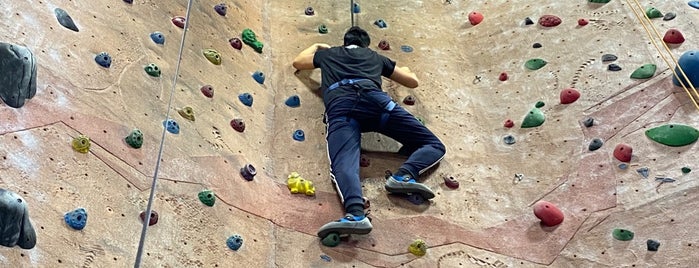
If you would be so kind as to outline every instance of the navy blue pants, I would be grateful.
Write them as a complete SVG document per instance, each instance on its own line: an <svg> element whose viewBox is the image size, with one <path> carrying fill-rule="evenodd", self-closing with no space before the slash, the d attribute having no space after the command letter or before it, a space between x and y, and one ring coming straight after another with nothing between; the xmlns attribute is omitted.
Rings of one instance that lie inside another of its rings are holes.
<svg viewBox="0 0 699 268"><path fill-rule="evenodd" d="M409 156L401 167L409 172L416 179L425 171L439 162L445 154L446 150L444 144L428 129L406 110L397 104L390 112L385 108L391 100L387 93L377 89L361 89L349 87L342 87L334 90L343 90L347 93L335 98L326 105L327 148L331 166L331 175L346 210L351 204L364 204L359 172L361 132L378 132L394 139L402 144L401 152ZM382 115L384 118L382 126Z"/></svg>

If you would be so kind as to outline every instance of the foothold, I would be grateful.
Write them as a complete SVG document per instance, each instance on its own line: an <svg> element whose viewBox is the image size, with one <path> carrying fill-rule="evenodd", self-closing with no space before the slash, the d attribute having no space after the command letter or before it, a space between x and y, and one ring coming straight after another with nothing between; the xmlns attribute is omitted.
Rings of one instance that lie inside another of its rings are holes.
<svg viewBox="0 0 699 268"><path fill-rule="evenodd" d="M675 124L667 124L665 125L659 126L645 131L646 136L650 139L661 144L674 147L686 146L695 142L699 139L699 130L687 125Z"/></svg>
<svg viewBox="0 0 699 268"><path fill-rule="evenodd" d="M541 200L535 203L533 207L533 211L536 217L540 219L542 224L545 226L555 226L563 222L564 218L563 212L553 204L549 202Z"/></svg>
<svg viewBox="0 0 699 268"><path fill-rule="evenodd" d="M406 96L403 100L403 103L407 105L414 105L416 101L415 97L411 95Z"/></svg>
<svg viewBox="0 0 699 268"><path fill-rule="evenodd" d="M536 108L541 108L545 106L545 103L542 101L537 101L537 103L535 105Z"/></svg>
<svg viewBox="0 0 699 268"><path fill-rule="evenodd" d="M166 129L169 132L173 134L178 134L180 130L178 123L173 119L168 119L164 121L163 120L163 125Z"/></svg>
<svg viewBox="0 0 699 268"><path fill-rule="evenodd" d="M338 234L336 233L331 233L329 234L321 240L322 244L325 246L330 247L334 247L340 244L340 238Z"/></svg>
<svg viewBox="0 0 699 268"><path fill-rule="evenodd" d="M691 50L682 54L678 61L679 65L675 67L675 73L677 73L680 79L678 81L677 77L673 76L673 84L677 86L681 86L683 85L688 88L690 87L689 84L680 70L681 67L682 69L691 83L696 86L699 85L699 51L695 50Z"/></svg>
<svg viewBox="0 0 699 268"><path fill-rule="evenodd" d="M690 1L689 0L688 5L691 7L699 9L699 1Z"/></svg>
<svg viewBox="0 0 699 268"><path fill-rule="evenodd" d="M212 207L215 203L216 198L215 195L212 190L204 190L200 192L199 191L198 197L201 202L206 205L210 207Z"/></svg>
<svg viewBox="0 0 699 268"><path fill-rule="evenodd" d="M259 71L255 71L252 75L253 78L257 83L262 84L263 84L265 80L265 76L263 72Z"/></svg>
<svg viewBox="0 0 699 268"><path fill-rule="evenodd" d="M191 121L195 121L195 117L194 113L193 108L189 106L186 106L181 109L177 109L178 114L184 118Z"/></svg>
<svg viewBox="0 0 699 268"><path fill-rule="evenodd" d="M125 142L130 146L133 148L137 149L142 147L143 141L143 134L139 129L135 129L131 131L131 133L126 137L125 138Z"/></svg>
<svg viewBox="0 0 699 268"><path fill-rule="evenodd" d="M526 17L524 21L525 26L526 25L531 25L535 23L530 19L532 18Z"/></svg>
<svg viewBox="0 0 699 268"><path fill-rule="evenodd" d="M676 17L676 13L670 12L669 12L665 14L663 18L664 21L669 21L675 18Z"/></svg>
<svg viewBox="0 0 699 268"><path fill-rule="evenodd" d="M252 181L256 175L256 168L251 164L247 164L239 170L242 177L248 181Z"/></svg>
<svg viewBox="0 0 699 268"><path fill-rule="evenodd" d="M36 243L36 234L29 217L28 206L26 201L19 195L11 191L3 189L0 189L0 218L2 222L0 230L0 245L7 247L11 247L18 246L23 249L31 249L35 247Z"/></svg>
<svg viewBox="0 0 699 268"><path fill-rule="evenodd" d="M420 205L424 203L426 201L422 195L416 194L412 194L407 196L407 200L411 203L415 205Z"/></svg>
<svg viewBox="0 0 699 268"><path fill-rule="evenodd" d="M214 8L215 12L222 16L226 16L227 12L227 7L225 3L221 3L214 6Z"/></svg>
<svg viewBox="0 0 699 268"><path fill-rule="evenodd" d="M304 130L298 129L294 131L293 135L293 139L297 141L304 141L305 139L305 135L303 131Z"/></svg>
<svg viewBox="0 0 699 268"><path fill-rule="evenodd" d="M254 32L250 29L244 29L242 33L242 41L246 44L252 47L256 52L261 53L262 53L263 46L264 46L262 42L258 41Z"/></svg>
<svg viewBox="0 0 699 268"><path fill-rule="evenodd" d="M593 126L594 124L594 119L595 118L590 117L586 118L583 122L583 125L588 128Z"/></svg>
<svg viewBox="0 0 699 268"><path fill-rule="evenodd" d="M151 63L144 67L145 72L149 75L153 77L160 77L161 73L161 71L157 65L153 63Z"/></svg>
<svg viewBox="0 0 699 268"><path fill-rule="evenodd" d="M514 126L514 122L510 119L506 119L504 123L504 127L509 128L515 127Z"/></svg>
<svg viewBox="0 0 699 268"><path fill-rule="evenodd" d="M236 234L229 237L226 242L227 246L232 250L236 251L239 250L243 243L243 238L239 235Z"/></svg>
<svg viewBox="0 0 699 268"><path fill-rule="evenodd" d="M300 106L300 99L298 95L292 95L285 101L285 105L289 106L290 107L295 108Z"/></svg>
<svg viewBox="0 0 699 268"><path fill-rule="evenodd" d="M645 79L653 77L655 73L656 69L656 65L654 64L645 64L637 69L631 74L631 78L640 79Z"/></svg>
<svg viewBox="0 0 699 268"><path fill-rule="evenodd" d="M613 237L618 240L623 241L629 241L633 239L634 235L635 234L631 231L623 229L614 229L612 233Z"/></svg>
<svg viewBox="0 0 699 268"><path fill-rule="evenodd" d="M624 170L628 168L628 164L624 163L620 163L618 166L620 170L621 169Z"/></svg>
<svg viewBox="0 0 699 268"><path fill-rule="evenodd" d="M131 4L133 3L133 0L122 0L126 3Z"/></svg>
<svg viewBox="0 0 699 268"><path fill-rule="evenodd" d="M413 50L414 49L410 46L406 45L402 45L401 48L402 51L408 53L412 52Z"/></svg>
<svg viewBox="0 0 699 268"><path fill-rule="evenodd" d="M416 117L418 116L414 117L423 125L425 125L425 123L424 119L423 119L420 117Z"/></svg>
<svg viewBox="0 0 699 268"><path fill-rule="evenodd" d="M446 186L451 189L455 189L459 188L459 183L456 179L451 176L446 176L443 178Z"/></svg>
<svg viewBox="0 0 699 268"><path fill-rule="evenodd" d="M151 210L151 213L148 224L150 226L154 225L158 222L159 216L157 212L155 210ZM142 211L139 216L142 222L143 220L144 222L145 218L146 211Z"/></svg>
<svg viewBox="0 0 699 268"><path fill-rule="evenodd" d="M525 116L524 120L522 121L521 128L528 128L537 127L543 124L545 120L545 116L543 112L538 108L532 108L529 113Z"/></svg>
<svg viewBox="0 0 699 268"><path fill-rule="evenodd" d="M26 99L32 98L36 93L37 81L36 83L37 71L36 58L32 52L26 47L14 44L0 42L0 73L2 74L0 80L0 97L4 103L13 108L21 108L25 103Z"/></svg>
<svg viewBox="0 0 699 268"><path fill-rule="evenodd" d="M579 26L587 26L585 25L589 24L589 20L584 18L580 18L579 20L578 18L578 22L577 20Z"/></svg>
<svg viewBox="0 0 699 268"><path fill-rule="evenodd" d="M655 179L656 181L660 181L662 183L671 183L676 181L675 179L667 177L656 177Z"/></svg>
<svg viewBox="0 0 699 268"><path fill-rule="evenodd" d="M251 94L247 93L243 93L238 96L240 101L245 105L249 107L251 107L253 103L253 97Z"/></svg>
<svg viewBox="0 0 699 268"><path fill-rule="evenodd" d="M525 64L525 67L530 70L537 70L543 67L547 64L547 61L544 60L539 58L534 58L536 59L532 59L528 60Z"/></svg>
<svg viewBox="0 0 699 268"><path fill-rule="evenodd" d="M332 261L331 257L327 255L323 254L324 255L320 255L320 257L323 261L330 262Z"/></svg>
<svg viewBox="0 0 699 268"><path fill-rule="evenodd" d="M535 43L531 46L536 49L537 48L541 48L542 46L543 45L539 43Z"/></svg>
<svg viewBox="0 0 699 268"><path fill-rule="evenodd" d="M612 54L604 54L601 59L602 59L603 62L610 62L615 61L619 58L616 55Z"/></svg>
<svg viewBox="0 0 699 268"><path fill-rule="evenodd" d="M209 98L213 98L214 94L214 90L212 86L210 85L203 85L200 90L204 96L205 96Z"/></svg>
<svg viewBox="0 0 699 268"><path fill-rule="evenodd" d="M691 168L687 167L683 167L682 166L681 171L683 174L687 174L691 172L692 171Z"/></svg>
<svg viewBox="0 0 699 268"><path fill-rule="evenodd" d="M184 28L186 23L185 22L185 18L180 16L176 16L171 19L172 23L176 26L183 29Z"/></svg>
<svg viewBox="0 0 699 268"><path fill-rule="evenodd" d="M594 138L590 143L588 147L589 151L594 151L599 149L603 146L604 142L600 139L598 138Z"/></svg>
<svg viewBox="0 0 699 268"><path fill-rule="evenodd" d="M310 6L306 8L304 12L306 16L311 16L315 15L315 11L314 11L313 7L310 7Z"/></svg>
<svg viewBox="0 0 699 268"><path fill-rule="evenodd" d="M632 155L633 150L631 146L621 143L623 144L618 144L615 148L613 154L616 159L622 162L626 162L627 163L631 161Z"/></svg>
<svg viewBox="0 0 699 268"><path fill-rule="evenodd" d="M507 81L508 79L508 74L506 72L502 72L501 74L500 72L499 79L501 81Z"/></svg>
<svg viewBox="0 0 699 268"><path fill-rule="evenodd" d="M308 180L303 179L297 172L291 172L287 180L287 186L291 193L294 194L298 193L302 193L309 196L313 196L315 193L315 188L312 182Z"/></svg>
<svg viewBox="0 0 699 268"><path fill-rule="evenodd" d="M325 24L321 24L318 28L319 33L324 34L328 33L328 29L326 25Z"/></svg>
<svg viewBox="0 0 699 268"><path fill-rule="evenodd" d="M503 138L504 143L508 145L511 145L516 143L515 137L511 135L508 135Z"/></svg>
<svg viewBox="0 0 699 268"><path fill-rule="evenodd" d="M675 29L669 29L665 34L663 38L663 41L668 44L679 44L684 43L685 39L683 35L679 30Z"/></svg>
<svg viewBox="0 0 699 268"><path fill-rule="evenodd" d="M370 159L365 156L367 155L361 154L360 157L360 167L369 167L370 165Z"/></svg>
<svg viewBox="0 0 699 268"><path fill-rule="evenodd" d="M365 209L369 209L371 205L370 200L368 198L364 197L363 196L364 203L364 207Z"/></svg>
<svg viewBox="0 0 699 268"><path fill-rule="evenodd" d="M378 44L378 47L382 50L390 50L390 46L389 42L385 40L381 40Z"/></svg>
<svg viewBox="0 0 699 268"><path fill-rule="evenodd" d="M660 244L658 241L649 239L647 241L647 250L650 251L658 251Z"/></svg>
<svg viewBox="0 0 699 268"><path fill-rule="evenodd" d="M74 210L64 214L64 219L67 225L72 228L76 230L82 230L86 225L87 219L87 215L88 217L86 210L83 208L78 208Z"/></svg>
<svg viewBox="0 0 699 268"><path fill-rule="evenodd" d="M554 27L560 25L562 21L560 18L554 15L544 15L539 19L538 24L544 27Z"/></svg>
<svg viewBox="0 0 699 268"><path fill-rule="evenodd" d="M360 13L361 11L361 9L358 3L354 3L353 6L353 13Z"/></svg>
<svg viewBox="0 0 699 268"><path fill-rule="evenodd" d="M647 17L651 19L656 18L663 17L663 15L659 10L654 7L648 7L645 12Z"/></svg>
<svg viewBox="0 0 699 268"><path fill-rule="evenodd" d="M611 64L608 66L608 70L611 71L621 71L622 69L619 65L615 64Z"/></svg>
<svg viewBox="0 0 699 268"><path fill-rule="evenodd" d="M567 88L569 89L565 89L560 92L560 103L563 104L569 104L573 103L578 100L580 96L580 92L572 88Z"/></svg>
<svg viewBox="0 0 699 268"><path fill-rule="evenodd" d="M72 146L75 151L82 153L86 153L89 151L91 143L89 138L85 135L79 135L72 140Z"/></svg>
<svg viewBox="0 0 699 268"><path fill-rule="evenodd" d="M416 256L425 256L428 248L427 245L423 240L417 239L409 245L409 252Z"/></svg>
<svg viewBox="0 0 699 268"><path fill-rule="evenodd" d="M241 42L240 38L235 37L230 39L229 40L229 44L234 48L238 50L241 50L242 48L242 40Z"/></svg>
<svg viewBox="0 0 699 268"><path fill-rule="evenodd" d="M109 68L111 65L112 60L111 56L107 53L106 52L102 52L95 56L95 60L97 64L105 68Z"/></svg>
<svg viewBox="0 0 699 268"><path fill-rule="evenodd" d="M380 28L386 28L387 26L386 22L382 19L378 19L373 23Z"/></svg>
<svg viewBox="0 0 699 268"><path fill-rule="evenodd" d="M150 37L154 43L161 45L165 43L165 37L163 33L157 31L150 34Z"/></svg>
<svg viewBox="0 0 699 268"><path fill-rule="evenodd" d="M590 3L608 3L612 0L589 0Z"/></svg>
<svg viewBox="0 0 699 268"><path fill-rule="evenodd" d="M231 127L235 130L242 133L245 129L245 123L241 120L243 119L232 119L230 123Z"/></svg>
<svg viewBox="0 0 699 268"><path fill-rule="evenodd" d="M470 13L469 12L468 18L471 25L477 25L483 21L484 17L480 12L474 11Z"/></svg>
<svg viewBox="0 0 699 268"><path fill-rule="evenodd" d="M215 65L220 65L222 60L222 59L220 55L216 50L210 49L204 49L202 53L209 61Z"/></svg>
<svg viewBox="0 0 699 268"><path fill-rule="evenodd" d="M60 24L66 28L76 32L80 32L78 28L69 14L64 10L60 8L55 8L54 11L56 17L59 23Z"/></svg>
<svg viewBox="0 0 699 268"><path fill-rule="evenodd" d="M642 167L636 170L643 178L647 179L649 176L650 169L647 167Z"/></svg>

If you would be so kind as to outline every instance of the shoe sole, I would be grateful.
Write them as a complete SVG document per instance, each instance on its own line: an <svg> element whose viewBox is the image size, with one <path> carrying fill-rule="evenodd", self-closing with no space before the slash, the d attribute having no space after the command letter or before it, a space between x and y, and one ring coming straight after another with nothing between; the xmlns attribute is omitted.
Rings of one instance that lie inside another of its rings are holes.
<svg viewBox="0 0 699 268"><path fill-rule="evenodd" d="M435 197L435 194L428 187L423 184L419 183L409 183L399 182L393 178L389 178L385 185L385 189L389 192L395 194L417 194L421 195L424 199L431 199Z"/></svg>
<svg viewBox="0 0 699 268"><path fill-rule="evenodd" d="M368 234L372 231L373 227L374 226L370 226L367 228L361 228L343 227L329 228L324 230L317 233L318 237L323 238L332 233L336 233L339 235L345 235L356 234L361 235Z"/></svg>

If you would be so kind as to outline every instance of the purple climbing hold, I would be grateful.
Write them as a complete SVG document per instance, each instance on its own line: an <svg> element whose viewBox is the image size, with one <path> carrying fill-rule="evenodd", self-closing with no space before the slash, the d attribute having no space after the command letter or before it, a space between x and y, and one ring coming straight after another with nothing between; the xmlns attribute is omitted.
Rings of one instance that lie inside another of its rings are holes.
<svg viewBox="0 0 699 268"><path fill-rule="evenodd" d="M131 4L133 3L133 0L122 0L126 3Z"/></svg>
<svg viewBox="0 0 699 268"><path fill-rule="evenodd" d="M242 133L245 129L245 123L241 120L243 119L232 119L230 123L231 127L235 130Z"/></svg>
<svg viewBox="0 0 699 268"><path fill-rule="evenodd" d="M151 217L150 217L148 225L150 226L155 225L158 221L159 217L157 212L155 210L151 210ZM142 211L139 216L142 222L143 220L144 222L145 218L146 211Z"/></svg>
<svg viewBox="0 0 699 268"><path fill-rule="evenodd" d="M242 177L246 179L247 181L251 181L253 180L255 175L256 175L256 171L255 167L251 164L247 164L239 170Z"/></svg>
<svg viewBox="0 0 699 268"><path fill-rule="evenodd" d="M229 44L234 48L238 50L241 50L242 48L242 42L239 38L235 37L230 39L229 40Z"/></svg>
<svg viewBox="0 0 699 268"><path fill-rule="evenodd" d="M222 16L226 16L227 12L227 7L225 3L221 3L214 6L214 10L220 15Z"/></svg>
<svg viewBox="0 0 699 268"><path fill-rule="evenodd" d="M314 7L310 7L310 6L305 9L305 14L309 16L313 16L315 13L314 9L312 8Z"/></svg>
<svg viewBox="0 0 699 268"><path fill-rule="evenodd" d="M203 95L209 98L213 98L214 94L214 90L212 86L210 85L205 85L200 88L202 89L200 89Z"/></svg>

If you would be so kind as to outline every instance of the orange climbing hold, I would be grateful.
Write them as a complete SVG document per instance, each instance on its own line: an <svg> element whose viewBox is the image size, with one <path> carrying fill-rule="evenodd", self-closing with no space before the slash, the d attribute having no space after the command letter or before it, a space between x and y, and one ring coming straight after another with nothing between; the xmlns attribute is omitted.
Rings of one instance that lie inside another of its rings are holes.
<svg viewBox="0 0 699 268"><path fill-rule="evenodd" d="M672 44L679 44L684 43L685 39L683 35L679 30L675 29L669 29L665 34L663 40L665 43Z"/></svg>
<svg viewBox="0 0 699 268"><path fill-rule="evenodd" d="M568 88L563 90L560 92L560 100L561 104L570 104L574 102L579 98L581 94L576 90L572 88Z"/></svg>
<svg viewBox="0 0 699 268"><path fill-rule="evenodd" d="M563 222L564 218L564 215L561 210L557 208L554 204L542 200L534 204L533 209L535 216L540 219L542 224L546 226L555 226Z"/></svg>
<svg viewBox="0 0 699 268"><path fill-rule="evenodd" d="M631 161L632 155L633 150L632 147L626 144L618 144L615 148L613 154L615 158L622 162L627 162L627 163Z"/></svg>
<svg viewBox="0 0 699 268"><path fill-rule="evenodd" d="M482 22L484 18L483 14L479 13L481 12L473 11L468 16L468 17L470 24L474 25L474 26Z"/></svg>

